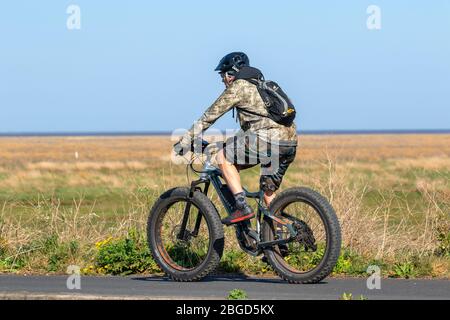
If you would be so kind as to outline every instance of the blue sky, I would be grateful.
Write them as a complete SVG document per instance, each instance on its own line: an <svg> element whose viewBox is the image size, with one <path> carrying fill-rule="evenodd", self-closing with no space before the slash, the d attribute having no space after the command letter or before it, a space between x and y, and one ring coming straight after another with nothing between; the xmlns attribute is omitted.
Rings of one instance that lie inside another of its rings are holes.
<svg viewBox="0 0 450 320"><path fill-rule="evenodd" d="M347 1L189 1L75 1L3 1L0 5L0 132L115 131L154 131L189 127L216 98L223 89L220 79L213 70L220 58L230 51L241 50L248 54L253 65L262 69L267 79L276 80L291 97L298 109L298 128L305 130L450 129L450 0ZM66 9L71 3L81 7L81 30L69 31L66 27ZM368 30L366 8L373 3L381 8L382 30ZM217 122L216 128L236 128L234 121L228 113Z"/></svg>

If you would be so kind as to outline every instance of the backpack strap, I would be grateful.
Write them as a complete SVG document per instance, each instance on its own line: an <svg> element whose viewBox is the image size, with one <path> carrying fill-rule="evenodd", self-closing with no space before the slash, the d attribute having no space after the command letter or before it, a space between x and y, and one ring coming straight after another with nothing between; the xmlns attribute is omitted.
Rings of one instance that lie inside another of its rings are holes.
<svg viewBox="0 0 450 320"><path fill-rule="evenodd" d="M252 78L244 79L245 80L252 84L256 86L258 90L258 92L260 87L261 89L264 78L261 74L261 79L256 79ZM263 115L259 113L254 112L249 110L244 109L240 109L242 110L242 112L251 114L262 117L269 118L271 118L267 115ZM264 104L264 101L263 102Z"/></svg>
<svg viewBox="0 0 450 320"><path fill-rule="evenodd" d="M260 86L260 81L259 81L256 79L244 79L247 81L257 86Z"/></svg>
<svg viewBox="0 0 450 320"><path fill-rule="evenodd" d="M242 112L251 114L263 117L269 117L255 112L243 109L242 110L241 108Z"/></svg>

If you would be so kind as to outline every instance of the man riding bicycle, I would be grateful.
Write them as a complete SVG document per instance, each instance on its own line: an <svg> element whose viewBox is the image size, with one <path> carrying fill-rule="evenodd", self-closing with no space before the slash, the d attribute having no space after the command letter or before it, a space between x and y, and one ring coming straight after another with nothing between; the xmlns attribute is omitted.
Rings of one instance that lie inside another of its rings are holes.
<svg viewBox="0 0 450 320"><path fill-rule="evenodd" d="M235 199L235 211L221 221L225 224L229 225L253 218L255 214L253 209L247 204L244 191L241 185L239 171L261 164L260 188L264 193L264 201L268 207L279 187L286 171L295 158L297 143L297 136L295 123L281 124L272 118L258 88L258 81L264 78L258 69L250 67L247 55L241 52L232 52L221 59L215 70L219 72L226 89L182 138L174 146L174 150L178 155L189 149L195 136L208 129L214 122L231 109L236 108L241 129L235 136L227 139L217 154L216 159L225 180Z"/></svg>

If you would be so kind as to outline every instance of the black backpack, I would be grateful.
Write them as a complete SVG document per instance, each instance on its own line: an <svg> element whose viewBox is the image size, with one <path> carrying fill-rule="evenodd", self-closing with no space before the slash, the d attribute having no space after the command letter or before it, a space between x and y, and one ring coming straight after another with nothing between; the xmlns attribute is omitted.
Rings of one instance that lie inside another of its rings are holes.
<svg viewBox="0 0 450 320"><path fill-rule="evenodd" d="M285 126L290 126L294 121L296 114L295 108L291 101L286 94L277 83L273 81L265 80L263 75L258 69L250 67L243 67L236 76L237 79L244 79L255 85L267 109L269 118L276 122Z"/></svg>

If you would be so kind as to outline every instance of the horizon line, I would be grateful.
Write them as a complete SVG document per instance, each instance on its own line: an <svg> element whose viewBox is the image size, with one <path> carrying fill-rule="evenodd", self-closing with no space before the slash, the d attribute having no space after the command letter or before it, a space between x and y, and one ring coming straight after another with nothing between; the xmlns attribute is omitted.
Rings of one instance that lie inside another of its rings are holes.
<svg viewBox="0 0 450 320"><path fill-rule="evenodd" d="M149 130L150 131L61 131L47 132L43 131L37 132L0 132L0 137L22 137L43 136L41 137L50 136L169 136L173 133L171 131L157 130L153 131ZM310 135L329 135L362 134L450 134L450 129L379 129L357 130L345 130L333 129L331 130L297 130L297 134Z"/></svg>

